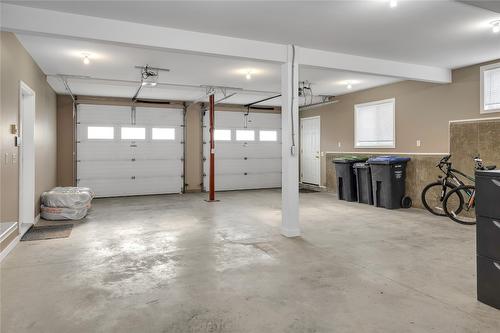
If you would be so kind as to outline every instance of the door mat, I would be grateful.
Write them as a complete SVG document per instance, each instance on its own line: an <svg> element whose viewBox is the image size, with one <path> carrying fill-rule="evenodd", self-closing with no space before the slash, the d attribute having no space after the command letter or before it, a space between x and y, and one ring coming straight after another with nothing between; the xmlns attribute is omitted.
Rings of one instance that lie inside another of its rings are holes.
<svg viewBox="0 0 500 333"><path fill-rule="evenodd" d="M314 190L305 188L300 188L299 191L301 193L318 193L319 191Z"/></svg>
<svg viewBox="0 0 500 333"><path fill-rule="evenodd" d="M32 227L25 233L21 239L21 241L28 241L41 240L63 238L68 238L70 235L74 224L60 224L62 225L36 226Z"/></svg>

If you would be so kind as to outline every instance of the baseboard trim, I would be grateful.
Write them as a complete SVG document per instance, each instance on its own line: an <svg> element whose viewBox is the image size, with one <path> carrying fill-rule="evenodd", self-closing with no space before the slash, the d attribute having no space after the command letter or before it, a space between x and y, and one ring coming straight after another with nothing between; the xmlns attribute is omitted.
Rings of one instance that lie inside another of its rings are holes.
<svg viewBox="0 0 500 333"><path fill-rule="evenodd" d="M10 242L8 246L1 252L0 253L0 264L11 251L16 247L20 240L22 236L20 235L18 235L14 240Z"/></svg>
<svg viewBox="0 0 500 333"><path fill-rule="evenodd" d="M18 229L18 223L16 222L11 222L12 223L11 226L7 228L1 236L0 234L0 242L2 242L6 239L17 229ZM9 222L5 222L8 223L10 223Z"/></svg>

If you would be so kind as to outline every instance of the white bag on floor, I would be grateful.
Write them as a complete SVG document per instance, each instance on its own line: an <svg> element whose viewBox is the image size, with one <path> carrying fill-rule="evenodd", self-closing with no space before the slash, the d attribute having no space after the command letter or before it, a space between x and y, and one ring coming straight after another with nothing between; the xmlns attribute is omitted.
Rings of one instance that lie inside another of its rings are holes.
<svg viewBox="0 0 500 333"><path fill-rule="evenodd" d="M80 187L56 187L49 191L45 192L41 195L41 201L42 205L46 207L67 208L88 208L89 205L95 194L88 188Z"/></svg>
<svg viewBox="0 0 500 333"><path fill-rule="evenodd" d="M88 209L87 207L80 208L48 207L41 205L41 211L40 215L42 219L49 220L79 220L83 218L87 215Z"/></svg>

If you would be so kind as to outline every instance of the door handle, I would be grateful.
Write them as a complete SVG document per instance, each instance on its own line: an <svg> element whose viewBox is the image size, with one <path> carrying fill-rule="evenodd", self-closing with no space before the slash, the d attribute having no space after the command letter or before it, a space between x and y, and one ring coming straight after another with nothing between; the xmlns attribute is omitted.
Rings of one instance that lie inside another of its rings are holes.
<svg viewBox="0 0 500 333"><path fill-rule="evenodd" d="M500 270L500 264L499 264L496 262L494 262L494 266L499 270Z"/></svg>
<svg viewBox="0 0 500 333"><path fill-rule="evenodd" d="M500 228L500 222L499 222L495 220L492 221L495 226L499 228Z"/></svg>
<svg viewBox="0 0 500 333"><path fill-rule="evenodd" d="M496 180L497 179L492 179L492 181L495 185L500 187L500 181Z"/></svg>

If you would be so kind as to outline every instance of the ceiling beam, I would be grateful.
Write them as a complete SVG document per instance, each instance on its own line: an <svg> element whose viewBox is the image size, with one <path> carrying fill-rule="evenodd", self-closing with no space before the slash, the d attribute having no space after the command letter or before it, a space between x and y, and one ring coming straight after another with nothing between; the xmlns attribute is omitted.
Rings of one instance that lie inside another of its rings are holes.
<svg viewBox="0 0 500 333"><path fill-rule="evenodd" d="M323 68L333 68L337 69L377 75L396 77L411 80L439 83L451 83L451 70L444 68L414 64L400 62L394 61L333 52L297 47L298 61L301 65Z"/></svg>
<svg viewBox="0 0 500 333"><path fill-rule="evenodd" d="M178 52L250 59L261 61L283 63L287 62L287 45L189 31L108 19L60 12L2 3L1 16L2 30L20 33L37 34L54 37L79 39L130 45L141 47L161 49ZM298 47L298 60L299 64L323 68L336 69L415 80L442 83L449 83L451 79L451 73L450 69L393 61Z"/></svg>

